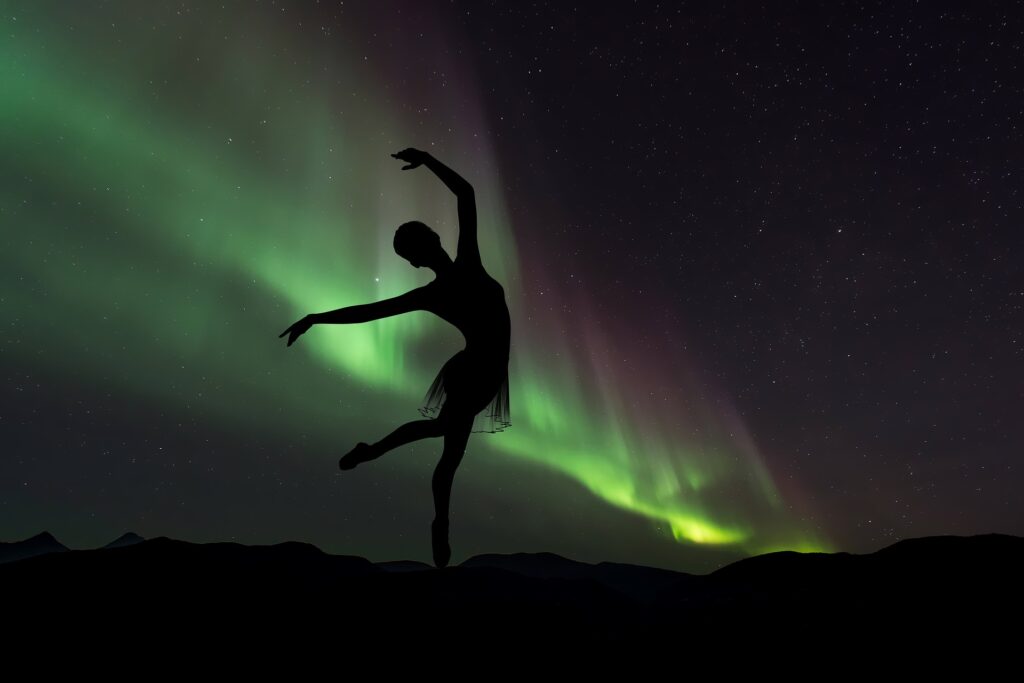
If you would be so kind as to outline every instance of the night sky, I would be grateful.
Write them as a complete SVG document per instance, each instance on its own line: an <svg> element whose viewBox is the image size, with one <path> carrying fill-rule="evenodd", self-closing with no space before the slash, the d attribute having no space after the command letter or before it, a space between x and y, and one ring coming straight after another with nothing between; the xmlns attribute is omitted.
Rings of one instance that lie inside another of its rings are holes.
<svg viewBox="0 0 1024 683"><path fill-rule="evenodd" d="M513 323L508 431L473 435L454 483L451 507L452 564L475 554L549 551L591 563L606 560L705 572L740 556L777 550L870 552L903 538L942 534L1024 533L1021 508L1024 387L1024 175L1024 7L1019 3L696 3L266 2L32 2L0 2L0 310L5 331L0 348L0 541L20 540L46 529L72 548L96 547L127 531L199 542L311 542L330 553L430 561L431 478L443 441L418 441L345 473L336 461L358 441L372 442L412 419L440 365L464 344L459 332L426 311L355 325L316 326L289 348L279 333L304 315L396 296L434 278L396 255L391 243L398 224L419 219L434 228L454 256L458 231L455 198L425 166L405 172L391 154L408 147L427 150L475 186L483 264L504 287Z"/></svg>

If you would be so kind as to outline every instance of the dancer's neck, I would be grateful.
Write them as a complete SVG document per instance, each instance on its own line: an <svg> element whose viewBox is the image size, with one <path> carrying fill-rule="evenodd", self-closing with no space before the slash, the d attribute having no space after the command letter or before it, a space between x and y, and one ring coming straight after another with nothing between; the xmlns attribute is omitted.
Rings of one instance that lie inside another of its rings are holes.
<svg viewBox="0 0 1024 683"><path fill-rule="evenodd" d="M445 260L440 262L436 265L429 266L435 273L438 277L446 275L454 268L454 262L447 256Z"/></svg>

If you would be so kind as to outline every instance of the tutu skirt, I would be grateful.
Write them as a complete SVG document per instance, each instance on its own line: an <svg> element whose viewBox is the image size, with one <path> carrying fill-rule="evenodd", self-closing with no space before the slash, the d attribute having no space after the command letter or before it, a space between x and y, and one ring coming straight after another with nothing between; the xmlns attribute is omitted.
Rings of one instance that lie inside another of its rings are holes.
<svg viewBox="0 0 1024 683"><path fill-rule="evenodd" d="M475 414L471 433L494 433L502 431L511 426L509 403L508 368L506 363L497 389L486 405ZM464 351L460 351L445 363L427 391L419 411L424 417L436 419L448 398L454 373L459 374L473 371L467 366L460 363L465 360Z"/></svg>

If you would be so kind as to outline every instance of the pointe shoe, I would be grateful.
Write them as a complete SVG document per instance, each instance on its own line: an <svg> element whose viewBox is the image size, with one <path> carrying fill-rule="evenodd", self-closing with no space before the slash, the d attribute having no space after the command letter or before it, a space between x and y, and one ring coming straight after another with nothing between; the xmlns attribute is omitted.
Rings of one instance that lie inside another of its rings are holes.
<svg viewBox="0 0 1024 683"><path fill-rule="evenodd" d="M435 520L431 524L433 556L436 568L443 568L447 566L451 555L451 550L448 541L448 537L449 525L448 520Z"/></svg>
<svg viewBox="0 0 1024 683"><path fill-rule="evenodd" d="M360 442L339 460L339 468L342 470L349 470L354 469L358 464L372 458L369 457L371 449L370 445L364 442Z"/></svg>

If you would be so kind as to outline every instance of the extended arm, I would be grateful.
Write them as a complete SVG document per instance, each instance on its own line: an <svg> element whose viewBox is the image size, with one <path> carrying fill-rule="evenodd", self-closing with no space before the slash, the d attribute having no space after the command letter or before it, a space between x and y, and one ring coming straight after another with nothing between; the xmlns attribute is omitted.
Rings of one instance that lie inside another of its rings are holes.
<svg viewBox="0 0 1024 683"><path fill-rule="evenodd" d="M313 322L317 324L346 324L367 322L416 310L423 310L426 303L426 287L421 287L396 297L372 303L345 307L327 312L312 314Z"/></svg>
<svg viewBox="0 0 1024 683"><path fill-rule="evenodd" d="M369 304L350 306L327 312L310 314L293 324L278 336L283 337L288 334L288 346L292 345L296 339L305 333L315 324L348 323L361 323L416 310L428 310L430 291L426 285L396 297Z"/></svg>

